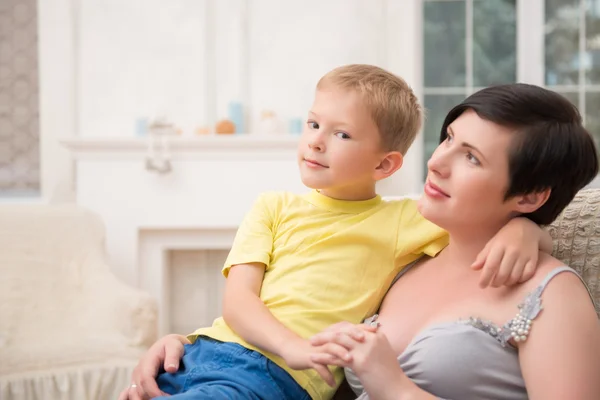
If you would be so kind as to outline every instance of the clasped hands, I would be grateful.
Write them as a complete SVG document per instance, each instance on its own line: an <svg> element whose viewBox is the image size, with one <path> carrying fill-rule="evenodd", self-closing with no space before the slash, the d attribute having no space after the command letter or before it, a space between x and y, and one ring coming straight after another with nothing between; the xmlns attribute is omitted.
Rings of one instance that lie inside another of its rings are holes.
<svg viewBox="0 0 600 400"><path fill-rule="evenodd" d="M333 325L308 339L301 339L297 342L289 344L282 354L282 358L291 368L299 370L311 368L315 370L327 384L335 388L336 382L328 366L346 367L351 369L360 376L387 368L391 362L397 366L395 354L385 335L379 331L378 324L352 324L348 322L342 322Z"/></svg>

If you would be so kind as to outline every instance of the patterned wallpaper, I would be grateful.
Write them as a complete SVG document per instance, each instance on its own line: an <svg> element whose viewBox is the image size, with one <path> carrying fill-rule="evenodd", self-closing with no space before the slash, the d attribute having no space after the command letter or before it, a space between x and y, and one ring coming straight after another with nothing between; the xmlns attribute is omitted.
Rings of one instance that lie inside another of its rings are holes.
<svg viewBox="0 0 600 400"><path fill-rule="evenodd" d="M37 37L37 19L36 0L0 0L0 196L35 194L39 193L40 187L39 113Z"/></svg>

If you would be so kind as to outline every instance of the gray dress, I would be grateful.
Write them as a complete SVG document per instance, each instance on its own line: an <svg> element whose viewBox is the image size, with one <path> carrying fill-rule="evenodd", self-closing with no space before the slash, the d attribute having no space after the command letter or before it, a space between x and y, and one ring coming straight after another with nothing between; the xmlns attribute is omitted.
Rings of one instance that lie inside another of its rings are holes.
<svg viewBox="0 0 600 400"><path fill-rule="evenodd" d="M517 341L525 340L533 321L541 310L541 295L550 280L561 272L577 273L569 267L560 267L551 271L534 291L528 295L520 305L518 315L501 327L478 318L435 324L418 333L398 358L400 365L407 376L422 389L441 399L465 400L496 399L509 400L528 399L527 391L520 367L517 349L508 341L512 338ZM350 369L346 369L346 379L360 400L365 400L369 398L355 374ZM409 269L405 268L403 273Z"/></svg>

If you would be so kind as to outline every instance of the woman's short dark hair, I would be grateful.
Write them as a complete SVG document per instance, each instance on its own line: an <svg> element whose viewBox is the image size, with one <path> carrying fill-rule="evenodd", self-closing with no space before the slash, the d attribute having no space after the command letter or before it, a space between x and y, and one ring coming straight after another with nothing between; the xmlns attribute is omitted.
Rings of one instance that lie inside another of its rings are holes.
<svg viewBox="0 0 600 400"><path fill-rule="evenodd" d="M481 118L515 130L515 135L509 151L509 186L505 195L505 199L519 195L540 192L551 188L551 193L546 203L537 210L524 216L541 225L549 225L572 200L576 193L589 183L598 174L598 161L596 149L592 137L582 124L581 116L576 107L565 98L555 92L533 85L519 83L494 86L483 89L471 95L449 112L442 127L440 138L441 143L446 139L448 126L465 111L471 109Z"/></svg>

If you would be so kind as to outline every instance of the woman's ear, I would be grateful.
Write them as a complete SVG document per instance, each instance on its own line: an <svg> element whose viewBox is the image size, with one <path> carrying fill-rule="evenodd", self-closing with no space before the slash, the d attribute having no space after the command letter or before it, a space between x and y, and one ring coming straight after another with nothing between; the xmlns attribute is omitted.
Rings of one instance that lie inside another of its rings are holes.
<svg viewBox="0 0 600 400"><path fill-rule="evenodd" d="M381 180L386 178L390 176L399 169L400 169L403 163L403 157L401 153L393 151L387 154L376 168L375 173L375 180Z"/></svg>
<svg viewBox="0 0 600 400"><path fill-rule="evenodd" d="M531 193L517 197L516 207L516 211L521 214L525 214L534 212L544 205L548 199L551 193L551 189L549 188L540 192Z"/></svg>

